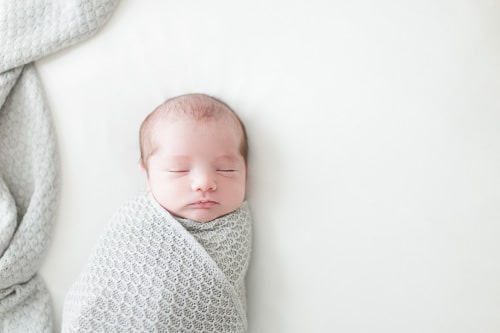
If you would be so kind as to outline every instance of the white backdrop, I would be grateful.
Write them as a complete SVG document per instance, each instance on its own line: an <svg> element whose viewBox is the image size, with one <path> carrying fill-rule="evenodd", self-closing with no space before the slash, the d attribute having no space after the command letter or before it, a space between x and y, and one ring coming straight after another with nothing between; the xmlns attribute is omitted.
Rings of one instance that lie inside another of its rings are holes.
<svg viewBox="0 0 500 333"><path fill-rule="evenodd" d="M492 0L272 1L123 1L110 21L95 38L37 62L58 132L61 155L63 186L54 237L41 271L52 293L58 325L65 293L83 266L114 211L146 183L137 167L138 157L137 132L142 118L167 97L189 92L203 92L222 98L235 108L247 124L251 147L249 195L255 218L254 252L248 280L250 332L419 332L500 332L500 2Z"/></svg>

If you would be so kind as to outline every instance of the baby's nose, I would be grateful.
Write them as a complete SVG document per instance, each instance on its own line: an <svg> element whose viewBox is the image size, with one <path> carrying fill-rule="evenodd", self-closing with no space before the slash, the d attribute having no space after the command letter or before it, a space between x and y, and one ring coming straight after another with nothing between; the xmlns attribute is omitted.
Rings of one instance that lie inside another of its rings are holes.
<svg viewBox="0 0 500 333"><path fill-rule="evenodd" d="M214 177L208 173L199 173L195 175L194 175L191 186L193 191L200 191L204 192L209 191L215 191L216 189L216 183Z"/></svg>

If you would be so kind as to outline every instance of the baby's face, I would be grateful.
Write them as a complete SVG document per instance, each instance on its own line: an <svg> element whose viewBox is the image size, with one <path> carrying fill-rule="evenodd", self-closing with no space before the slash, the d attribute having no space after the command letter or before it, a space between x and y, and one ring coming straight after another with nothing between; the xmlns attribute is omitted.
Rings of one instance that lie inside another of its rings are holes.
<svg viewBox="0 0 500 333"><path fill-rule="evenodd" d="M244 159L240 153L241 132L231 121L224 119L213 121L197 122L192 120L182 119L180 120L165 120L154 129L154 141L155 150L148 160L148 187L157 201L173 215L199 222L206 222L236 210L243 202L245 195L246 173L246 165Z"/></svg>

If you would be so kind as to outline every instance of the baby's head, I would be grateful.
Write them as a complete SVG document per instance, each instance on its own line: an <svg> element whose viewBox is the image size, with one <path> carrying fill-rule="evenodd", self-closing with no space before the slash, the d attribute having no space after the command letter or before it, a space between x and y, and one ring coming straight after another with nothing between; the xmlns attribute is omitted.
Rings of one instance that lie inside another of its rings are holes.
<svg viewBox="0 0 500 333"><path fill-rule="evenodd" d="M248 146L245 127L234 111L225 103L215 98L201 94L189 94L168 99L147 116L140 128L141 168L146 171L148 187L159 204L175 216L186 218L199 222L206 222L236 210L242 203L245 197Z"/></svg>

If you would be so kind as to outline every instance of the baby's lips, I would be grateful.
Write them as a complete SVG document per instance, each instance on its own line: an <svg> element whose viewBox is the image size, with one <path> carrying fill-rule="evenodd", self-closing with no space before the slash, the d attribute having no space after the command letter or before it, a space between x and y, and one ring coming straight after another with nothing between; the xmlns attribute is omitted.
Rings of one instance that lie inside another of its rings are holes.
<svg viewBox="0 0 500 333"><path fill-rule="evenodd" d="M217 202L210 200L198 200L190 205L198 208L202 208L207 209L205 208L210 208L218 204Z"/></svg>

